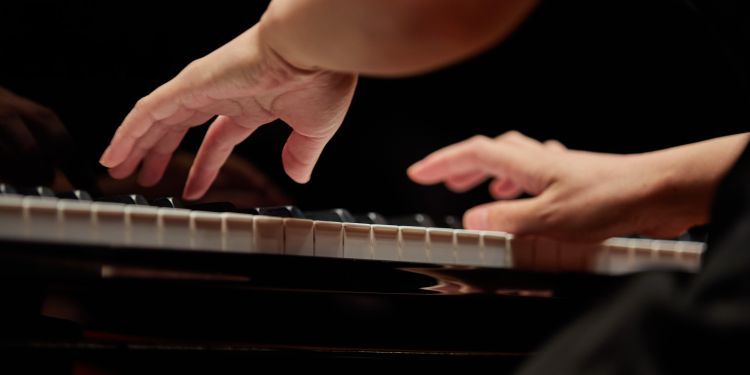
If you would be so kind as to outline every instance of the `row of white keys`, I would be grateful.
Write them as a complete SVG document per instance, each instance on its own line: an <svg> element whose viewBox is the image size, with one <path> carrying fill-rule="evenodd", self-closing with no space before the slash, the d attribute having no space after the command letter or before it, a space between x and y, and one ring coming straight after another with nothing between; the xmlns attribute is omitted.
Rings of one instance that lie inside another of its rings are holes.
<svg viewBox="0 0 750 375"><path fill-rule="evenodd" d="M22 202L20 196L14 195L0 195L0 236L7 238L23 238L25 235L25 227L24 212Z"/></svg>
<svg viewBox="0 0 750 375"><path fill-rule="evenodd" d="M41 240L64 240L72 242L138 246L298 255L345 258L496 267L516 267L568 271L591 271L602 270L612 273L628 272L635 267L677 265L690 271L699 268L704 243L616 238L599 245L585 245L561 243L540 238L515 237L505 233L429 228L330 222L229 213L218 213L101 202L92 202L6 195L0 197L0 236L7 238L31 238Z"/></svg>
<svg viewBox="0 0 750 375"><path fill-rule="evenodd" d="M620 238L612 238L600 244L592 244L560 242L538 237L514 237L511 242L511 261L516 268L550 271L566 271L601 272L611 274L619 274L652 268L666 267L695 271L700 267L700 256L705 245L697 242Z"/></svg>
<svg viewBox="0 0 750 375"><path fill-rule="evenodd" d="M635 269L661 268L665 267L682 269L688 271L697 271L700 267L700 258L706 244L696 242L622 238L613 238L604 242L603 247L605 251L599 254L598 267L603 270L616 274L630 272Z"/></svg>

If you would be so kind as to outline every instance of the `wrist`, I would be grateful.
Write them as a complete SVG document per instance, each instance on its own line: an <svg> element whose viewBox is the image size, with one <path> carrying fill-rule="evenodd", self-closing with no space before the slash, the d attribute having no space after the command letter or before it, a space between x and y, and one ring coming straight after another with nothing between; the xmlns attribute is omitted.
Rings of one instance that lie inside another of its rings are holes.
<svg viewBox="0 0 750 375"><path fill-rule="evenodd" d="M747 142L747 134L740 134L638 155L634 156L645 176L651 176L651 181L647 185L646 214L661 219L664 224L677 223L686 228L708 222L715 192L723 178L732 166Z"/></svg>

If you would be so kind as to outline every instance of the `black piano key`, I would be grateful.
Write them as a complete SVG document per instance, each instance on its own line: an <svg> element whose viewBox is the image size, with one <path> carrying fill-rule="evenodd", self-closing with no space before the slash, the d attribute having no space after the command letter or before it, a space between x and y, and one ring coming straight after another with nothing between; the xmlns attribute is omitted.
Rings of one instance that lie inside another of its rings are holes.
<svg viewBox="0 0 750 375"><path fill-rule="evenodd" d="M338 208L336 209L304 212L304 217L309 219L322 221L345 222L353 223L357 221L348 210Z"/></svg>
<svg viewBox="0 0 750 375"><path fill-rule="evenodd" d="M237 212L235 205L229 202L210 202L208 203L204 203L186 204L185 208L198 211L219 212Z"/></svg>
<svg viewBox="0 0 750 375"><path fill-rule="evenodd" d="M246 214L255 215L260 215L259 210L258 208L244 208L240 209L235 209L234 212Z"/></svg>
<svg viewBox="0 0 750 375"><path fill-rule="evenodd" d="M17 194L17 193L16 189L12 186L8 184L2 183L0 183L0 195L5 194Z"/></svg>
<svg viewBox="0 0 750 375"><path fill-rule="evenodd" d="M300 209L295 206L288 205L286 206L262 207L255 208L257 216L258 215L273 216L278 217L301 218L305 218L305 216Z"/></svg>
<svg viewBox="0 0 750 375"><path fill-rule="evenodd" d="M439 218L435 220L436 227L454 229L464 229L463 227L461 218L451 215L447 215Z"/></svg>
<svg viewBox="0 0 750 375"><path fill-rule="evenodd" d="M53 190L47 187L43 186L37 186L33 187L26 187L17 189L18 193L25 195L31 196L48 197L54 197L56 196Z"/></svg>
<svg viewBox="0 0 750 375"><path fill-rule="evenodd" d="M144 205L150 205L146 198L139 194L124 194L122 195L108 196L106 197L98 198L97 201L119 203L125 204Z"/></svg>
<svg viewBox="0 0 750 375"><path fill-rule="evenodd" d="M185 208L185 204L180 198L174 197L160 197L150 200L149 201L150 205L158 207L177 208Z"/></svg>
<svg viewBox="0 0 750 375"><path fill-rule="evenodd" d="M385 225L389 224L386 218L382 215L378 213L372 212L367 213L354 215L355 220L357 223L372 224L376 224Z"/></svg>
<svg viewBox="0 0 750 375"><path fill-rule="evenodd" d="M427 215L417 213L419 214L406 215L387 218L390 225L406 226L427 227L434 227L435 225L434 221Z"/></svg>
<svg viewBox="0 0 750 375"><path fill-rule="evenodd" d="M64 192L57 194L57 197L63 199L67 199L85 201L89 201L93 200L91 195L87 191L83 190L75 190L71 191Z"/></svg>

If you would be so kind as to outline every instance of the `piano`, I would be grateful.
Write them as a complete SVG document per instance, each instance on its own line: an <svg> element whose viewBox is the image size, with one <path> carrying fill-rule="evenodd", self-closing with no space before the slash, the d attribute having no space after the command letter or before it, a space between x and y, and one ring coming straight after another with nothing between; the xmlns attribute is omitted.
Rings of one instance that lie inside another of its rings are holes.
<svg viewBox="0 0 750 375"><path fill-rule="evenodd" d="M137 195L95 198L82 191L57 194L46 188L16 189L0 183L0 271L4 304L0 318L3 351L11 359L3 364L52 373L139 373L145 371L218 372L255 369L260 362L282 369L305 365L331 369L391 368L448 369L484 364L509 372L565 324L619 288L633 276L652 269L669 270L687 275L699 269L704 242L615 237L599 244L562 243L546 239L460 229L449 219L438 223L423 215L387 219L375 213L353 215L342 209L306 213L292 206L239 209L228 203L186 205L173 197L149 200Z"/></svg>

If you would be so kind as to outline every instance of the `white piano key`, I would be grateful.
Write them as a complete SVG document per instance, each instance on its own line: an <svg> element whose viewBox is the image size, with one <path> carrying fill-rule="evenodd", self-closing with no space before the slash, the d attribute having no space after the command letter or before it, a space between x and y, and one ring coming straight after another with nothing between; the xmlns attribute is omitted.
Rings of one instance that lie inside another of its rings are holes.
<svg viewBox="0 0 750 375"><path fill-rule="evenodd" d="M314 238L315 256L340 258L344 256L343 247L343 224L338 222L314 221Z"/></svg>
<svg viewBox="0 0 750 375"><path fill-rule="evenodd" d="M190 227L192 234L192 248L202 250L222 250L222 218L220 213L197 211L191 211L190 216Z"/></svg>
<svg viewBox="0 0 750 375"><path fill-rule="evenodd" d="M254 225L253 229L254 241L254 248L257 252L269 254L283 254L284 248L284 223L282 218L266 216L254 216Z"/></svg>
<svg viewBox="0 0 750 375"><path fill-rule="evenodd" d="M22 197L15 195L0 195L0 237L7 238L14 238L19 239L25 237L25 224Z"/></svg>
<svg viewBox="0 0 750 375"><path fill-rule="evenodd" d="M152 247L158 246L159 242L158 213L158 208L154 207L137 205L126 205L125 209L125 213L127 229L126 235L128 244L133 246Z"/></svg>
<svg viewBox="0 0 750 375"><path fill-rule="evenodd" d="M314 224L312 220L293 218L284 218L285 244L284 253L288 255L313 256L315 253L315 239Z"/></svg>
<svg viewBox="0 0 750 375"><path fill-rule="evenodd" d="M173 208L159 208L157 213L159 230L159 242L162 247L177 249L191 249L190 210Z"/></svg>
<svg viewBox="0 0 750 375"><path fill-rule="evenodd" d="M484 256L483 261L484 266L507 268L513 267L512 253L510 249L510 242L512 239L512 235L501 232L482 232L482 243Z"/></svg>
<svg viewBox="0 0 750 375"><path fill-rule="evenodd" d="M80 201L65 199L58 200L58 220L62 226L62 236L66 241L74 243L88 243L93 242L96 238L95 229L95 225L92 213L92 203L87 201Z"/></svg>
<svg viewBox="0 0 750 375"><path fill-rule="evenodd" d="M248 253L253 251L253 235L254 217L251 215L225 212L221 214L222 221L223 249L232 252L243 252Z"/></svg>
<svg viewBox="0 0 750 375"><path fill-rule="evenodd" d="M401 259L399 248L399 227L388 225L372 225L373 245L373 259L382 260L396 261Z"/></svg>
<svg viewBox="0 0 750 375"><path fill-rule="evenodd" d="M534 244L534 258L533 263L535 269L553 272L556 272L560 270L560 251L559 242L543 237L536 237Z"/></svg>
<svg viewBox="0 0 750 375"><path fill-rule="evenodd" d="M606 248L600 243L581 243L559 242L560 249L559 254L559 267L561 271L576 272L594 272L598 270L597 266L602 258L606 255Z"/></svg>
<svg viewBox="0 0 750 375"><path fill-rule="evenodd" d="M536 238L531 236L514 236L510 242L511 246L510 248L512 255L514 267L522 269L536 269L535 258L535 246Z"/></svg>
<svg viewBox="0 0 750 375"><path fill-rule="evenodd" d="M402 260L412 262L428 263L432 261L427 241L427 229L423 227L416 227L404 226L400 228L400 239Z"/></svg>
<svg viewBox="0 0 750 375"><path fill-rule="evenodd" d="M359 259L372 259L372 232L371 225L359 223L343 223L344 231L343 245L344 252L343 256L346 258Z"/></svg>
<svg viewBox="0 0 750 375"><path fill-rule="evenodd" d="M676 241L660 240L655 240L652 242L652 246L654 253L654 257L659 263L667 264L673 261L677 258L677 248L676 250L677 243Z"/></svg>
<svg viewBox="0 0 750 375"><path fill-rule="evenodd" d="M57 207L57 198L41 197L24 197L23 202L25 229L25 233L27 237L33 240L57 240L61 239L62 228L58 220Z"/></svg>
<svg viewBox="0 0 750 375"><path fill-rule="evenodd" d="M632 243L631 239L625 238L613 238L604 242L605 252L598 258L598 269L601 269L603 272L616 275L626 273L634 269L634 258L631 245Z"/></svg>
<svg viewBox="0 0 750 375"><path fill-rule="evenodd" d="M455 230L455 232L457 264L466 265L478 266L482 265L484 256L483 252L483 248L481 245L481 232L477 231L463 230Z"/></svg>
<svg viewBox="0 0 750 375"><path fill-rule="evenodd" d="M705 247L705 243L685 241L680 241L675 247L677 254L677 262L684 269L690 271L697 271L701 265L701 257Z"/></svg>
<svg viewBox="0 0 750 375"><path fill-rule="evenodd" d="M450 229L434 228L427 229L429 249L431 258L434 263L445 264L456 264L457 258L455 249L454 230Z"/></svg>
<svg viewBox="0 0 750 375"><path fill-rule="evenodd" d="M92 205L92 215L94 223L95 241L99 243L115 245L126 245L126 239L125 210L125 204L98 202L94 202Z"/></svg>

